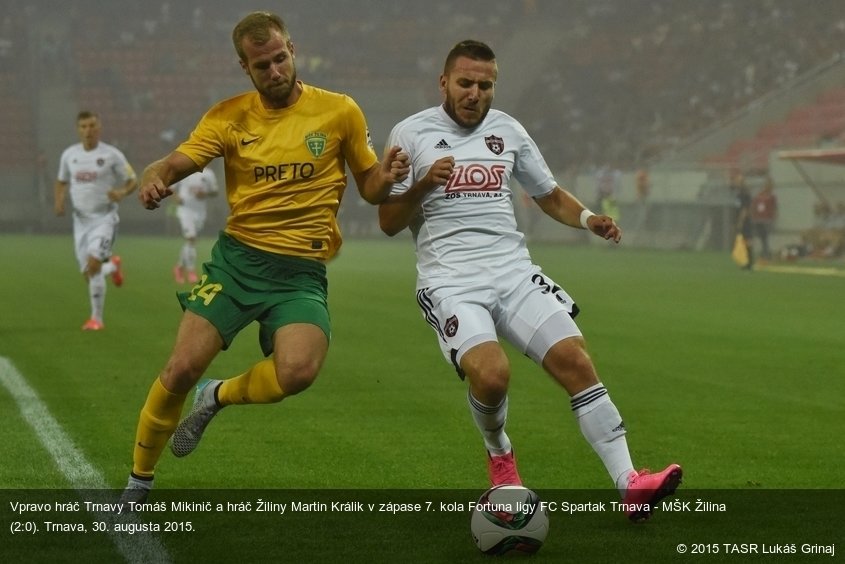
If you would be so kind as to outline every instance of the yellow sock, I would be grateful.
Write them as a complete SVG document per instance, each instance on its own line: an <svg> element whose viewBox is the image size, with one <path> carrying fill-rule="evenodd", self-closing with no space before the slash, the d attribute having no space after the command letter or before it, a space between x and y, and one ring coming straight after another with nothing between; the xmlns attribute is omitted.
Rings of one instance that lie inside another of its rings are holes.
<svg viewBox="0 0 845 564"><path fill-rule="evenodd" d="M149 393L140 415L136 435L133 459L133 474L142 477L152 477L155 467L166 444L179 422L183 406L188 394L175 394L168 391L161 382L160 378L156 378L152 385Z"/></svg>
<svg viewBox="0 0 845 564"><path fill-rule="evenodd" d="M280 401L284 398L284 393L277 380L273 358L260 361L246 372L236 377L224 381L217 390L217 399L221 405L242 404L259 404L274 403Z"/></svg>

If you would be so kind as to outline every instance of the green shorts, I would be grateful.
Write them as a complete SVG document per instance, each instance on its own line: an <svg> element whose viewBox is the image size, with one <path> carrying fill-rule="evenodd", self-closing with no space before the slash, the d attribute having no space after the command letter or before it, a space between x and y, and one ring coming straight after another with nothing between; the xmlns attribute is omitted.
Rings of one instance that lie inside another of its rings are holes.
<svg viewBox="0 0 845 564"><path fill-rule="evenodd" d="M329 339L331 335L330 318L327 303L328 286L325 264L309 259L272 254L243 244L222 231L212 250L211 260L203 264L201 280L189 291L176 293L182 308L201 316L213 324L222 337L224 350L229 347L237 334L250 323L257 320L260 325L259 342L265 356L273 352L273 335L278 328L291 323L308 323L319 326Z"/></svg>

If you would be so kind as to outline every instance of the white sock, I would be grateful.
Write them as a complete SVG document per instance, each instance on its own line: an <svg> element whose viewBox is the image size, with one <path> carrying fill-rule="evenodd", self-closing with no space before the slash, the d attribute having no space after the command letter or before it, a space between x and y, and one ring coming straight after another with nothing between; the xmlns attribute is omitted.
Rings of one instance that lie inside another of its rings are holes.
<svg viewBox="0 0 845 564"><path fill-rule="evenodd" d="M131 489L151 490L153 486L154 480L153 478L143 478L130 473L126 488Z"/></svg>
<svg viewBox="0 0 845 564"><path fill-rule="evenodd" d="M102 322L106 289L105 279L102 272L90 277L88 283L89 294L91 310L91 318L96 320Z"/></svg>
<svg viewBox="0 0 845 564"><path fill-rule="evenodd" d="M104 263L103 262L100 272L103 276L108 276L115 272L118 268L110 261L108 261Z"/></svg>
<svg viewBox="0 0 845 564"><path fill-rule="evenodd" d="M624 496L630 474L634 469L625 437L626 433L624 423L617 409L611 400L605 387L599 383L571 397L571 405L583 435L601 459L620 493Z"/></svg>
<svg viewBox="0 0 845 564"><path fill-rule="evenodd" d="M507 417L508 401L507 395L498 406L489 406L482 403L472 396L471 392L467 392L467 400L474 422L481 433L487 450L493 455L499 456L506 454L511 451L511 443L504 429Z"/></svg>
<svg viewBox="0 0 845 564"><path fill-rule="evenodd" d="M188 271L195 271L196 255L196 247L187 241L183 246L180 253L180 264Z"/></svg>

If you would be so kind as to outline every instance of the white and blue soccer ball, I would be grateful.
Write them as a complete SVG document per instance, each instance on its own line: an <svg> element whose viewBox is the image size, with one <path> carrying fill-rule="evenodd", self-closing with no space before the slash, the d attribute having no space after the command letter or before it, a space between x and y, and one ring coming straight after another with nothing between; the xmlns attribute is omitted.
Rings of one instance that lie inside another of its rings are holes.
<svg viewBox="0 0 845 564"><path fill-rule="evenodd" d="M531 554L537 552L543 544L549 531L549 521L547 509L541 502L537 494L524 486L502 485L491 488L482 494L472 511L471 520L471 530L473 539L478 547L484 554L501 555L512 553L520 553Z"/></svg>

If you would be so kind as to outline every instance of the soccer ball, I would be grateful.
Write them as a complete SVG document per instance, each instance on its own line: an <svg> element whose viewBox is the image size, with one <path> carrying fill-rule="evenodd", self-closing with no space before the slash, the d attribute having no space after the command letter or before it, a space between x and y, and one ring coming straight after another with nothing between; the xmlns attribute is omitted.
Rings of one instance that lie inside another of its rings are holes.
<svg viewBox="0 0 845 564"><path fill-rule="evenodd" d="M486 554L499 555L510 553L524 553L529 554L537 552L545 541L549 528L548 513L535 492L522 486L508 485L502 485L491 488L482 494L472 511L471 520L471 532L477 547Z"/></svg>

